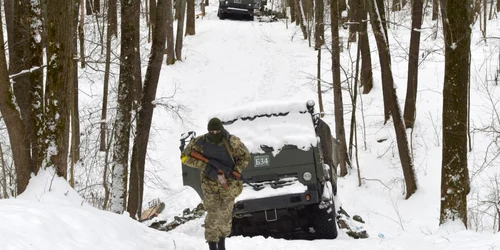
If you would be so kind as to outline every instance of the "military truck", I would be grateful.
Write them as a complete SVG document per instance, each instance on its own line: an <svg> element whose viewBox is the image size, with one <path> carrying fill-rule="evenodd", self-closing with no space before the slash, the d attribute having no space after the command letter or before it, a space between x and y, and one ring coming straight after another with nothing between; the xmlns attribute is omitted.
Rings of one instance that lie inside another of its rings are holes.
<svg viewBox="0 0 500 250"><path fill-rule="evenodd" d="M334 198L336 194L335 173L332 169L338 166L338 152L336 140L332 136L329 127L314 110L314 100L290 103L272 103L268 106L259 105L246 109L232 110L214 115L223 121L225 129L237 136L245 143L251 153L251 161L242 174L251 185L245 184L243 192L236 200L233 211L233 225L231 235L276 237L281 238L335 239L338 235ZM193 187L203 199L200 184L200 171L183 165L183 184Z"/></svg>
<svg viewBox="0 0 500 250"><path fill-rule="evenodd" d="M219 19L223 20L229 15L241 15L249 17L252 21L254 18L254 14L259 11L262 10L267 3L267 0L219 0L219 6L218 10L217 15Z"/></svg>

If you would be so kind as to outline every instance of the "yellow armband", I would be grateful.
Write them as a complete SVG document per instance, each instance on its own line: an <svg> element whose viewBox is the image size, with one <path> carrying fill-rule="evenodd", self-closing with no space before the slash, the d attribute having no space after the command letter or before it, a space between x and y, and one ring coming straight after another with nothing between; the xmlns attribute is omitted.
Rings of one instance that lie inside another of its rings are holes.
<svg viewBox="0 0 500 250"><path fill-rule="evenodd" d="M186 162L184 161L186 161L188 157L185 155L181 157L181 162L184 163Z"/></svg>

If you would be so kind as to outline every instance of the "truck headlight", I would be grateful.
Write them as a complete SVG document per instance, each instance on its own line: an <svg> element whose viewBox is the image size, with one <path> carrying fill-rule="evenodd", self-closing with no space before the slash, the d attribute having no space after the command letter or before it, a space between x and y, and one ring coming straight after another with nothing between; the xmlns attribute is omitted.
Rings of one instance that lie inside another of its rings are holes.
<svg viewBox="0 0 500 250"><path fill-rule="evenodd" d="M312 174L309 172L304 172L303 175L303 179L306 181L310 181L312 178Z"/></svg>

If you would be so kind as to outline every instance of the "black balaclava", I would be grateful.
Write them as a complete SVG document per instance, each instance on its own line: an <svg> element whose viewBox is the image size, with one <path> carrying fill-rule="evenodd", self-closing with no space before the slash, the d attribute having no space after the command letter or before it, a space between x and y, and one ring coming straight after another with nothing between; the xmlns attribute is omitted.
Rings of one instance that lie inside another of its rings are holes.
<svg viewBox="0 0 500 250"><path fill-rule="evenodd" d="M207 126L208 131L220 131L220 132L216 134L208 133L208 137L210 140L211 141L217 144L218 143L222 141L223 132L222 134L223 126L221 120L217 118L212 118L209 122Z"/></svg>

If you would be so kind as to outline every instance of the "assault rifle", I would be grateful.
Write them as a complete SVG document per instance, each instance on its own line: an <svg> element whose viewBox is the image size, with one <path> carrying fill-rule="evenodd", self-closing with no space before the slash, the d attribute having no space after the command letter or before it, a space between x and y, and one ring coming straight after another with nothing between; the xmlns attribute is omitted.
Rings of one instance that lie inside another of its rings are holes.
<svg viewBox="0 0 500 250"><path fill-rule="evenodd" d="M215 160L209 159L204 156L200 153L194 150L192 150L190 156L194 158L202 161L213 167L218 173L218 177L217 177L219 181L223 186L225 188L224 184L227 185L227 183L225 183L225 178L224 180L220 179L226 176L231 177L235 179L240 180L252 187L254 190L258 190L262 189L262 187L254 185L247 180L242 174L238 172L233 170L219 162Z"/></svg>

